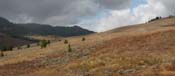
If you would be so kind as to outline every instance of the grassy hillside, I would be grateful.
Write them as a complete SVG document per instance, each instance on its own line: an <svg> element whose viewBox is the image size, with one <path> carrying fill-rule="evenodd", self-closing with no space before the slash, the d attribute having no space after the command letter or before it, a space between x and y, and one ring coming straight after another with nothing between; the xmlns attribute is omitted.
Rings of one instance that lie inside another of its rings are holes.
<svg viewBox="0 0 175 76"><path fill-rule="evenodd" d="M0 37L0 50L3 49L15 47L29 44L36 42L38 41L36 40L46 39L46 40L48 39L54 41L52 40L57 40L59 39L54 39L54 37L47 37L49 36L53 36L57 37L56 36L61 38L64 37L77 36L90 34L94 33L94 32L81 28L77 26L71 27L54 27L50 25L38 24L33 23L23 24L16 24L11 22L4 18L0 17L0 34L1 32ZM24 38L24 36L30 36L31 39ZM42 38L37 37L35 36L42 36Z"/></svg>
<svg viewBox="0 0 175 76"><path fill-rule="evenodd" d="M148 23L130 26L118 28L113 30L102 33L94 34L83 36L67 38L61 41L50 44L47 48L43 49L39 47L34 47L26 49L23 49L19 51L15 51L5 52L5 56L0 58L0 76L20 76L18 75L27 76L84 76L175 76L175 64L174 66L175 59L175 18L165 18ZM68 40L68 44L65 44L64 40ZM83 40L81 39L86 38ZM70 50L71 47L71 52Z"/></svg>

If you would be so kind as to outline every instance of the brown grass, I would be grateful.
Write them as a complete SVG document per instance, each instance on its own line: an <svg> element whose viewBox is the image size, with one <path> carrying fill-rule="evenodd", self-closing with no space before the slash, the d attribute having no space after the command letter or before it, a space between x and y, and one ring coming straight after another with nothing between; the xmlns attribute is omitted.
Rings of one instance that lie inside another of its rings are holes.
<svg viewBox="0 0 175 76"><path fill-rule="evenodd" d="M140 25L141 26L135 25L137 26L127 27L118 31L113 30L103 33L95 34L84 36L86 39L86 41L81 41L82 37L76 37L66 38L71 45L72 49L72 52L68 52L67 49L68 44L64 44L64 41L53 43L45 49L41 49L38 47L30 48L19 51L5 52L6 56L4 58L0 58L0 76L20 76L18 75L27 76L174 76L175 74L175 28L172 27L175 23L172 19L162 19L162 20ZM166 25L170 25L172 26L162 27Z"/></svg>

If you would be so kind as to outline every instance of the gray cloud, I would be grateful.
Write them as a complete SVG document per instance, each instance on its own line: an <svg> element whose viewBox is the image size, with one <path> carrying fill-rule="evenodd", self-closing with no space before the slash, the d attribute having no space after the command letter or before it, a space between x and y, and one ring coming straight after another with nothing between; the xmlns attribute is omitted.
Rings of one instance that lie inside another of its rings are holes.
<svg viewBox="0 0 175 76"><path fill-rule="evenodd" d="M101 5L105 8L110 9L118 9L129 8L131 4L131 1L133 0L95 0L96 3Z"/></svg>
<svg viewBox="0 0 175 76"><path fill-rule="evenodd" d="M29 22L33 22L50 24L59 25L69 25L78 23L82 19L86 17L95 16L99 12L103 10L110 9L120 9L124 8L129 7L128 5L130 2L130 0L0 0L0 16L2 16L11 20L15 22L23 22L21 23Z"/></svg>
<svg viewBox="0 0 175 76"><path fill-rule="evenodd" d="M97 31L96 29L104 28L102 29L107 30L106 25L110 28L116 27L113 25L121 25L126 23L130 24L132 22L133 24L136 23L145 21L155 16L162 16L175 15L175 0L147 0L149 4L142 5L138 7L134 8L135 12L131 14L131 10L130 8L132 0L0 0L0 16L4 17L14 22L21 23L26 23L30 22L39 23L49 24L59 26L63 26L77 24L82 24L81 26L88 28L92 30ZM97 20L91 22L94 22L92 23L84 22L88 24L83 26L82 22L80 21L92 20L95 19ZM108 14L99 18L101 19L96 18L102 13L106 13ZM121 21L126 20L122 17L127 16L132 18L127 19L127 20L123 22ZM121 10L127 10L129 9L130 10L125 13ZM110 13L114 11L118 11L118 13ZM129 19L134 19L134 21L133 21ZM97 30L99 31L101 31L101 30Z"/></svg>
<svg viewBox="0 0 175 76"><path fill-rule="evenodd" d="M159 1L165 6L167 10L167 14L171 15L175 15L175 0L157 0Z"/></svg>

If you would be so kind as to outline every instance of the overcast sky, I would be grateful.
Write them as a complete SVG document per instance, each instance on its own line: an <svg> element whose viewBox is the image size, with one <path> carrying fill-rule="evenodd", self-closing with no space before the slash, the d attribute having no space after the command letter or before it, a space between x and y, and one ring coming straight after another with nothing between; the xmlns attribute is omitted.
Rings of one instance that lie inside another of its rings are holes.
<svg viewBox="0 0 175 76"><path fill-rule="evenodd" d="M112 29L118 27L134 24L142 23L148 21L148 20L157 16L162 16L175 15L175 0L0 0L0 16L4 17L15 23L37 23L48 24L56 26L69 26L76 25L95 31L100 32Z"/></svg>

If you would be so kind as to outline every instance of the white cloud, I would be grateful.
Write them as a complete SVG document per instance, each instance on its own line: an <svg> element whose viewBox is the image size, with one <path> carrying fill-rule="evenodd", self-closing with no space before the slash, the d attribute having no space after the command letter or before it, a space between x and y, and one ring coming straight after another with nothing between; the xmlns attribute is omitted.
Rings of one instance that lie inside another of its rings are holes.
<svg viewBox="0 0 175 76"><path fill-rule="evenodd" d="M14 22L24 23L32 21L34 23L39 23L50 24L60 26L72 25L78 23L79 23L80 19L82 19L88 17L94 16L100 12L98 11L109 9L121 9L129 7L128 5L130 4L131 0L0 0L0 16L7 18ZM23 21L27 19L30 19L26 21ZM24 19L20 17L25 17Z"/></svg>
<svg viewBox="0 0 175 76"><path fill-rule="evenodd" d="M114 10L110 11L110 14L107 16L92 23L95 27L95 29L92 29L92 30L100 32L105 31L116 28L117 27L121 27L123 26L135 24L147 22L149 20L156 17L156 16L160 16L165 17L171 15L175 15L174 11L175 9L175 4L174 0L150 0L146 1L149 3L145 4L142 4L132 10L130 9Z"/></svg>
<svg viewBox="0 0 175 76"><path fill-rule="evenodd" d="M171 15L175 15L175 0L156 0L156 1L161 3L165 6L166 10L166 13Z"/></svg>
<svg viewBox="0 0 175 76"><path fill-rule="evenodd" d="M147 0L147 4L142 4L132 9L131 8L131 1L133 0L0 0L0 16L4 17L11 20L11 21L23 23L33 22L38 23L50 24L60 26L72 25L77 24L82 24L79 26L82 26L91 30L97 31L99 32L109 30L114 28L133 24L142 23L148 21L148 20L157 16L162 16L175 15L175 0ZM100 15L101 13L105 13L105 15L103 15L99 17L99 13Z"/></svg>
<svg viewBox="0 0 175 76"><path fill-rule="evenodd" d="M135 17L134 19L133 15L130 14L130 10L128 9L124 9L126 10L121 10L111 11L110 13L111 15L107 17L101 19L94 24L97 26L97 29L94 29L99 32L101 31L104 31L118 27L120 25L121 26L135 23Z"/></svg>

